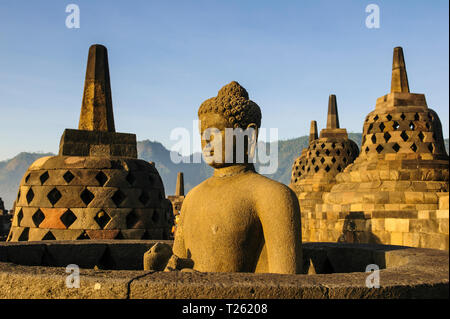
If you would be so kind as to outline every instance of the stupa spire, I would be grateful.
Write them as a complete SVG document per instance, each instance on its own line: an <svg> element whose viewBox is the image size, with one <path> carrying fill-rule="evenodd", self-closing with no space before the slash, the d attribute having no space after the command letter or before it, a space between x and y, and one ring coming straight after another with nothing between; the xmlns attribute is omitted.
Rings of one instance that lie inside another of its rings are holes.
<svg viewBox="0 0 450 319"><path fill-rule="evenodd" d="M309 143L313 142L314 140L318 139L318 134L317 123L314 119L313 121L311 121L310 133L309 138Z"/></svg>
<svg viewBox="0 0 450 319"><path fill-rule="evenodd" d="M110 80L107 50L103 45L95 44L90 47L87 65L84 90L79 125L79 130L102 131L115 132L111 93Z"/></svg>
<svg viewBox="0 0 450 319"><path fill-rule="evenodd" d="M339 128L339 122L337 106L336 98L337 97L333 94L329 96L328 110L327 121L327 129L335 129Z"/></svg>
<svg viewBox="0 0 450 319"><path fill-rule="evenodd" d="M178 172L177 177L176 187L175 194L177 196L184 196L184 176L182 172Z"/></svg>
<svg viewBox="0 0 450 319"><path fill-rule="evenodd" d="M408 93L410 92L404 57L402 46L394 48L393 61L392 70L391 89L391 93L396 92L401 92Z"/></svg>

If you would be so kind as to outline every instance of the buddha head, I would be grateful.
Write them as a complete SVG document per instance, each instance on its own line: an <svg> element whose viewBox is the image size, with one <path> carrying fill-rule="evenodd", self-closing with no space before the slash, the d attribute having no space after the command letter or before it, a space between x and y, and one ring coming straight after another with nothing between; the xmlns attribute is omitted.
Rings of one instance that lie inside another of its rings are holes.
<svg viewBox="0 0 450 319"><path fill-rule="evenodd" d="M248 92L238 83L233 81L220 89L217 96L209 99L202 103L199 109L198 114L200 122L199 127L202 138L202 150L205 161L211 166L215 168L219 168L229 166L236 164L244 164L253 163L256 144L259 130L261 123L261 111L258 105L249 99Z"/></svg>

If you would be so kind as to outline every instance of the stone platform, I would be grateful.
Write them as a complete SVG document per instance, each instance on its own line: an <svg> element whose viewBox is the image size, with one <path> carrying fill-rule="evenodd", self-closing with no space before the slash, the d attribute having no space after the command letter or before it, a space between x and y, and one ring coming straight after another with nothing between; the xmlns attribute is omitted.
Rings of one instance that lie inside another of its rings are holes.
<svg viewBox="0 0 450 319"><path fill-rule="evenodd" d="M281 298L285 299L300 298L328 299L393 298L449 298L449 253L444 251L397 246L362 244L308 243L303 244L304 272L310 272L309 265L313 265L317 274L285 275L269 274L173 272L154 272L142 270L142 256L156 241L143 240L103 241L51 241L10 243L0 243L0 298L20 298L24 299L43 298L156 299L188 299L207 298L211 299L244 298ZM65 288L67 275L65 267L70 264L80 265L81 288ZM364 271L369 264L377 264L380 268L380 288L366 288L366 278L370 275ZM170 245L172 241L164 241Z"/></svg>

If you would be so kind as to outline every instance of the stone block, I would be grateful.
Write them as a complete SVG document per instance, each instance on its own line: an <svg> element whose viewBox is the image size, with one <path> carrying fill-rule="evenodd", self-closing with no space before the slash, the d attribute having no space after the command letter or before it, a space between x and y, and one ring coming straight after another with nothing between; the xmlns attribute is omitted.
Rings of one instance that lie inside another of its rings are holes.
<svg viewBox="0 0 450 319"><path fill-rule="evenodd" d="M401 232L391 232L390 235L390 244L393 245L403 245L403 233Z"/></svg>
<svg viewBox="0 0 450 319"><path fill-rule="evenodd" d="M449 219L439 219L439 232L445 234L449 235Z"/></svg>
<svg viewBox="0 0 450 319"><path fill-rule="evenodd" d="M420 243L420 235L417 233L403 233L403 244L404 246L415 247L419 247Z"/></svg>
<svg viewBox="0 0 450 319"><path fill-rule="evenodd" d="M438 210L434 213L436 213L436 218L441 219L446 219L444 218L448 219L449 217L449 211L448 209L446 210Z"/></svg>
<svg viewBox="0 0 450 319"><path fill-rule="evenodd" d="M385 229L386 231L395 232L408 232L409 230L409 219L391 218L386 218L385 221Z"/></svg>

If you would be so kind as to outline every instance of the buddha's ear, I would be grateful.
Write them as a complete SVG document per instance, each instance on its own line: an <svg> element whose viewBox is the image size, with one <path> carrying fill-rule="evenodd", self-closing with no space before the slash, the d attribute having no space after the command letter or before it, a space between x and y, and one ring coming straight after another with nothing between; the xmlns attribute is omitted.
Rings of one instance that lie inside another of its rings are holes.
<svg viewBox="0 0 450 319"><path fill-rule="evenodd" d="M252 158L253 159L254 159L257 142L258 134L258 127L255 123L251 123L247 126L246 130L250 131L249 132L248 139L249 146L248 144L248 156L249 162L253 162Z"/></svg>

